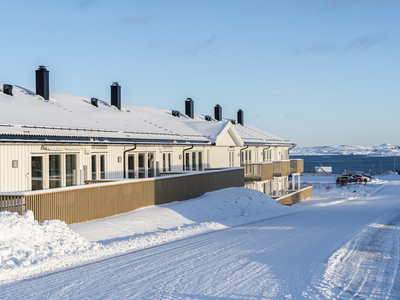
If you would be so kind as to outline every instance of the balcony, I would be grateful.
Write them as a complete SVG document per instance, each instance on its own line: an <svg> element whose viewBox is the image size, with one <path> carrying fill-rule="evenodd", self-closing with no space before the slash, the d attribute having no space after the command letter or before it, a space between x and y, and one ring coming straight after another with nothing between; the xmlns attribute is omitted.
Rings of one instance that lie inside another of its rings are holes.
<svg viewBox="0 0 400 300"><path fill-rule="evenodd" d="M277 177L288 176L290 175L290 160L285 160L281 161L274 161L273 164L273 177Z"/></svg>
<svg viewBox="0 0 400 300"><path fill-rule="evenodd" d="M261 162L257 163L253 163L245 164L243 166L245 170L245 182L252 181L264 181L269 180L273 178L273 163L271 162Z"/></svg>
<svg viewBox="0 0 400 300"><path fill-rule="evenodd" d="M304 160L302 159L291 159L290 162L290 173L303 173L304 171Z"/></svg>

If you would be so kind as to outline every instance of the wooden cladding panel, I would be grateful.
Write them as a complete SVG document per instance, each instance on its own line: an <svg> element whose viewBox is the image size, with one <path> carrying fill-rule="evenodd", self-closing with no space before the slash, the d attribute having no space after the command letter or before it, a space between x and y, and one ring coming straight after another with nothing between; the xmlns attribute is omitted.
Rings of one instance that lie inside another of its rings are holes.
<svg viewBox="0 0 400 300"><path fill-rule="evenodd" d="M57 219L63 220L68 224L103 218L131 211L141 207L186 200L198 197L208 192L230 187L242 187L244 183L244 174L243 169L227 169L219 172L209 171L184 175L177 177L164 177L151 180L137 180L110 185L104 184L93 184L77 189L54 191L23 196L1 196L1 203L3 210L15 211L21 214L23 213L22 205L18 206L8 199L12 197L18 197L21 204L25 198L26 210L33 210L36 220L42 223L46 220Z"/></svg>
<svg viewBox="0 0 400 300"><path fill-rule="evenodd" d="M274 161L273 164L273 176L276 177L281 177L290 175L290 161Z"/></svg>
<svg viewBox="0 0 400 300"><path fill-rule="evenodd" d="M304 171L304 160L302 159L294 159L290 160L290 172L293 173L303 173Z"/></svg>
<svg viewBox="0 0 400 300"><path fill-rule="evenodd" d="M273 177L273 163L265 163L261 164L261 181L271 180Z"/></svg>

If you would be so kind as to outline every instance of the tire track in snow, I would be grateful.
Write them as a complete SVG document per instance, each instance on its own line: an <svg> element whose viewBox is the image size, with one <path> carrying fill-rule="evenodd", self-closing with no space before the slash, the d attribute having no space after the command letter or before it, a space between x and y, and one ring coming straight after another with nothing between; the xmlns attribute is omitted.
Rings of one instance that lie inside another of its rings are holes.
<svg viewBox="0 0 400 300"><path fill-rule="evenodd" d="M400 213L396 211L392 212L372 223L359 234L344 246L334 253L329 260L328 265L322 280L316 284L316 293L307 293L309 298L318 298L318 295L328 298L339 299L358 298L365 299L400 299L400 274L398 274L399 264L400 217Z"/></svg>

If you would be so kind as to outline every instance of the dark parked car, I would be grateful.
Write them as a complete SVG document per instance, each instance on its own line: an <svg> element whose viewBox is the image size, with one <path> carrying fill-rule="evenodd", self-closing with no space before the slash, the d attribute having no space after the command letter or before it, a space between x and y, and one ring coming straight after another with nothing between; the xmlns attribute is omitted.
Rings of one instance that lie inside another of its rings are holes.
<svg viewBox="0 0 400 300"><path fill-rule="evenodd" d="M353 183L360 182L360 179L358 178L356 178L352 175L342 175L336 179L336 184L339 185L343 186L348 184L349 183Z"/></svg>

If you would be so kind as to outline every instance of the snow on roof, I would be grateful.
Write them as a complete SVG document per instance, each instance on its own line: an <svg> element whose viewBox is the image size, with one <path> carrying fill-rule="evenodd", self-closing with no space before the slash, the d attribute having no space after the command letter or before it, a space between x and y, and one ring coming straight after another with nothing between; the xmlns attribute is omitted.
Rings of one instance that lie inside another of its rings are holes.
<svg viewBox="0 0 400 300"><path fill-rule="evenodd" d="M219 122L219 121L214 120L210 121L206 121L204 117L205 116L198 115L196 114L193 121L186 122L186 125L201 133L214 145L219 135L223 132L225 128L229 123L229 121L224 120Z"/></svg>
<svg viewBox="0 0 400 300"><path fill-rule="evenodd" d="M91 98L55 92L50 92L50 101L44 101L41 96L35 95L35 89L13 86L13 96L0 93L1 110L0 121L0 135L3 135L2 140L7 140L7 135L14 141L20 138L38 139L44 137L66 139L93 138L105 141L130 141L135 140L173 141L197 143L214 143L227 125L229 121L206 121L204 116L196 114L194 120L180 112L180 117L176 117L171 114L171 110L156 108L123 102L121 111L110 105L110 101L98 100L98 107L91 105ZM247 125L243 127L235 126L241 138L247 141L256 140L261 143L276 142L283 142L284 140Z"/></svg>
<svg viewBox="0 0 400 300"><path fill-rule="evenodd" d="M286 140L281 138L251 126L246 124L243 125L239 124L235 124L234 126L236 130L239 134L245 144L260 143L266 143L287 144L294 144Z"/></svg>

